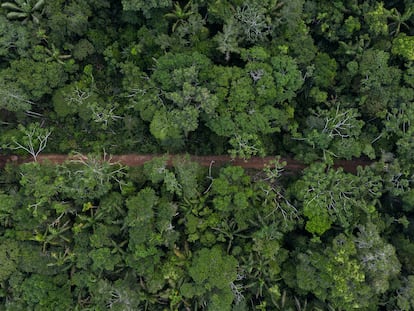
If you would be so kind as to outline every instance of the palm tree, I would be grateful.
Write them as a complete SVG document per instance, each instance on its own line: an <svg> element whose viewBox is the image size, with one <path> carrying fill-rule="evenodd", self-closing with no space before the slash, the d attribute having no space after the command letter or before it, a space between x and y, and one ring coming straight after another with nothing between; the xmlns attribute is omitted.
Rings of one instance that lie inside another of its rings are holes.
<svg viewBox="0 0 414 311"><path fill-rule="evenodd" d="M60 64L65 64L64 61L72 57L72 55L70 54L61 54L61 52L56 48L54 44L52 44L51 49L47 48L45 48L46 54L50 57L46 58L46 62L56 61L57 62Z"/></svg>
<svg viewBox="0 0 414 311"><path fill-rule="evenodd" d="M389 23L390 28L392 28L391 34L395 35L396 36L400 33L401 27L402 26L406 28L408 31L411 27L405 22L408 22L414 13L414 5L411 5L411 6L407 8L403 14L402 14L396 9L395 8L391 9L391 11L392 15L388 17L393 21L390 25Z"/></svg>
<svg viewBox="0 0 414 311"><path fill-rule="evenodd" d="M43 12L43 8L45 4L45 0L15 0L15 2L6 2L1 5L2 8L9 10L9 13L6 15L8 19L13 20L22 20L25 24L30 20L37 24L39 23L39 17L36 13L40 11L40 16Z"/></svg>
<svg viewBox="0 0 414 311"><path fill-rule="evenodd" d="M64 235L64 233L71 229L70 222L69 220L62 225L60 225L60 222L54 222L48 225L44 233L42 233L35 229L35 235L30 239L37 242L42 243L42 250L44 254L48 245L52 245L56 246L63 242L70 243L70 238Z"/></svg>
<svg viewBox="0 0 414 311"><path fill-rule="evenodd" d="M165 17L171 19L176 20L172 27L172 32L174 32L178 25L183 24L186 19L194 13L191 9L192 4L190 0L186 5L182 8L178 2L177 1L174 5L174 10L170 13L168 13L164 15Z"/></svg>

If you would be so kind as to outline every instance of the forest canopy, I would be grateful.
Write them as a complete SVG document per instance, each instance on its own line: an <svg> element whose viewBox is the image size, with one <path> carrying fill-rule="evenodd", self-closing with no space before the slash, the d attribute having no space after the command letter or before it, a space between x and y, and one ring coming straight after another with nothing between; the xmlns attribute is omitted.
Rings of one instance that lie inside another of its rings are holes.
<svg viewBox="0 0 414 311"><path fill-rule="evenodd" d="M30 157L34 162L0 168L0 310L218 310L414 310L414 154L414 128L414 19L414 1L338 0L148 0L1 0L0 9L0 154ZM140 167L128 167L110 161L109 154L158 154L229 155L235 159L274 155L274 162L257 171L231 165L202 167L183 155L171 163L162 155ZM369 160L371 165L357 168L355 175L333 166L336 159L353 161L358 158ZM58 165L37 162L40 153L77 154L72 160ZM287 172L281 157L294 158L308 165L297 174Z"/></svg>

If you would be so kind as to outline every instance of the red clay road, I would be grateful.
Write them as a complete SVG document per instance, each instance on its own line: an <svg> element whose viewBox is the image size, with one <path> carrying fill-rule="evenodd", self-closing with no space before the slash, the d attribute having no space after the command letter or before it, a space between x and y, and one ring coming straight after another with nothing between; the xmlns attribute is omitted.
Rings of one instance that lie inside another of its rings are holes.
<svg viewBox="0 0 414 311"><path fill-rule="evenodd" d="M245 167L243 168L261 169L270 161L275 159L275 157L253 157L249 160L237 159L233 159L229 156L224 155L212 156L190 156L190 159L198 163L203 166L210 166L212 162L215 167L229 164ZM114 163L120 163L129 166L140 166L154 158L163 155L124 154L126 155L112 155L109 160ZM346 172L355 173L358 166L366 166L372 164L372 161L360 159L356 159L352 160L340 160L336 161L334 167L342 167ZM76 158L72 156L56 154L47 154L43 155L39 155L37 159L38 162L43 162L47 160L56 164L60 164L68 160ZM33 159L29 157L10 155L0 155L0 167L4 167L6 163L10 163L19 164L33 161ZM286 161L287 164L284 170L291 171L302 171L307 165L297 160L289 158L282 158L281 161ZM173 159L183 155L168 155L169 159L169 164L171 164Z"/></svg>

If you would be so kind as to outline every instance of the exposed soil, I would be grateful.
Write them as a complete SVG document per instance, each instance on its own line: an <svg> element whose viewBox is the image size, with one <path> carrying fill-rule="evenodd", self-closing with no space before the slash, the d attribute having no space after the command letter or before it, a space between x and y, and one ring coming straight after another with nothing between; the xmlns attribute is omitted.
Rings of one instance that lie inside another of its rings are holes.
<svg viewBox="0 0 414 311"><path fill-rule="evenodd" d="M276 159L273 157L253 157L249 160L237 159L232 159L230 156L222 155L216 156L190 156L190 160L197 162L203 166L208 166L212 165L217 166L222 166L227 164L241 166L245 168L257 169L261 169L270 161ZM126 155L115 155L106 159L114 163L120 163L129 166L139 166L149 161L155 157L158 157L162 155L158 155L124 154ZM343 167L346 172L355 173L358 166L365 166L370 165L372 161L361 159L356 159L352 160L340 160L335 162L335 167ZM20 164L33 161L33 158L13 155L0 155L0 167L4 167L7 163ZM71 156L56 154L46 154L44 155L39 155L37 159L40 162L49 161L56 164L60 164L68 160L76 158ZM300 171L307 167L300 161L289 158L282 158L281 160L287 163L285 170L292 171ZM169 155L169 163L171 164L174 158L181 155Z"/></svg>

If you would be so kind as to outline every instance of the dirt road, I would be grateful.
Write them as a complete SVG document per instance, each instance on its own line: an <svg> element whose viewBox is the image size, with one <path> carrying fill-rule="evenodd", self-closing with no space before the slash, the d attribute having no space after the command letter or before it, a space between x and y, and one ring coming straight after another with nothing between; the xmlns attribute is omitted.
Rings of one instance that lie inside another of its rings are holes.
<svg viewBox="0 0 414 311"><path fill-rule="evenodd" d="M209 166L213 162L214 166L222 166L228 164L240 166L246 168L261 169L270 161L276 159L273 157L254 157L248 160L238 159L232 159L230 156L222 155L216 156L190 156L190 160L197 162L203 166ZM126 155L114 155L108 158L111 162L118 163L116 162L129 166L139 166L160 155L124 154ZM343 167L345 171L352 173L356 172L358 166L365 166L369 165L373 162L361 159L355 159L353 160L340 160L335 162L335 167ZM14 155L0 155L0 167L4 167L6 163L10 163L19 164L32 161L34 160L29 157L18 156ZM48 161L58 164L74 158L66 155L54 154L46 154L44 155L39 155L37 161L41 162ZM292 171L301 171L307 166L300 161L289 158L282 158L281 160L287 163L285 170ZM169 159L170 165L174 158L181 155L169 155Z"/></svg>

